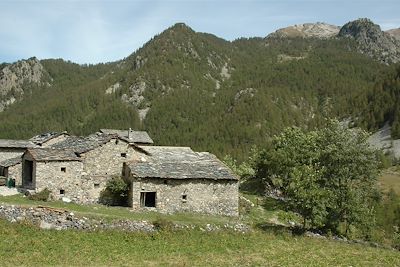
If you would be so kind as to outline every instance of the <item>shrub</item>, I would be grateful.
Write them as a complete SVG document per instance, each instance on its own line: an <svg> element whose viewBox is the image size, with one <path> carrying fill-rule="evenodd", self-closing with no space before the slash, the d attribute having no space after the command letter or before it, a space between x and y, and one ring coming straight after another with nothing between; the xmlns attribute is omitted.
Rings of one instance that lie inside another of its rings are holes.
<svg viewBox="0 0 400 267"><path fill-rule="evenodd" d="M173 230L174 226L174 223L172 221L159 217L161 218L157 218L153 223L153 224L157 230L168 231L169 231Z"/></svg>
<svg viewBox="0 0 400 267"><path fill-rule="evenodd" d="M120 177L115 176L111 180L107 181L106 187L100 194L100 203L113 206L125 206L127 203L128 190L129 190L128 186L124 180Z"/></svg>
<svg viewBox="0 0 400 267"><path fill-rule="evenodd" d="M28 196L28 199L36 201L48 201L50 196L51 191L46 188L41 191L35 194L32 194Z"/></svg>

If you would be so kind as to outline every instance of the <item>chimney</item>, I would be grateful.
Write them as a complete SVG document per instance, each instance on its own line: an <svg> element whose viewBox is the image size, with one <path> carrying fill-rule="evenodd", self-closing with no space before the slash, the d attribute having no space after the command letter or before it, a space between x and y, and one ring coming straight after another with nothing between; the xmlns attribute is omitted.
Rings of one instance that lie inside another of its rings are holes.
<svg viewBox="0 0 400 267"><path fill-rule="evenodd" d="M128 139L130 140L132 138L131 133L132 133L132 129L130 128L129 127L128 134Z"/></svg>

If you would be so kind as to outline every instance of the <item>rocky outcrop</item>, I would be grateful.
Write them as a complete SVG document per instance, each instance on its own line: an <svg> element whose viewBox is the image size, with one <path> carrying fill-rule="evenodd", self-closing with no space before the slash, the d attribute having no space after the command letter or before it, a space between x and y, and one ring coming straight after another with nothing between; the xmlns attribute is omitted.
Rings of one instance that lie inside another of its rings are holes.
<svg viewBox="0 0 400 267"><path fill-rule="evenodd" d="M368 142L372 148L380 150L386 154L391 155L397 159L400 159L400 139L393 139L391 135L391 126L387 122L383 127L376 132L374 133L368 138Z"/></svg>
<svg viewBox="0 0 400 267"><path fill-rule="evenodd" d="M311 23L299 24L280 29L269 35L267 37L275 37L282 38L292 37L312 38L310 37L324 39L334 37L339 33L340 27L332 25L325 23L318 22L316 23Z"/></svg>
<svg viewBox="0 0 400 267"><path fill-rule="evenodd" d="M400 62L400 42L391 35L387 33L382 31L379 25L374 24L371 20L364 18L349 22L342 27L338 35L340 37L354 38L358 46L359 53L360 52L387 64Z"/></svg>
<svg viewBox="0 0 400 267"><path fill-rule="evenodd" d="M144 97L143 95L147 87L145 81L140 81L133 83L129 88L129 95L127 94L123 94L122 96L122 100L135 106L138 107L144 99Z"/></svg>
<svg viewBox="0 0 400 267"><path fill-rule="evenodd" d="M8 106L12 104L17 100L22 97L25 91L26 86L34 84L39 85L43 83L43 78L45 71L43 66L37 58L31 58L27 60L22 60L12 64L7 65L0 70L0 111L2 111Z"/></svg>

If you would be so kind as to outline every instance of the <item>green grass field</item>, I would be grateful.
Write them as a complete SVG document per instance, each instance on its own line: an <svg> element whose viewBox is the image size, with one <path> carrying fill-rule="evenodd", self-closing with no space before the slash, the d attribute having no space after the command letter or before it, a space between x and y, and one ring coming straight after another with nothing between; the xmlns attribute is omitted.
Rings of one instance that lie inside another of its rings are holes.
<svg viewBox="0 0 400 267"><path fill-rule="evenodd" d="M285 227L271 225L264 227L259 226L272 218L296 220L293 214L288 214L276 207L276 203L258 201L254 196L246 195L251 201L260 203L248 213L236 219L225 217L190 214L161 215L153 212L139 213L130 211L126 208L97 205L81 205L59 202L35 202L21 196L0 197L0 203L33 206L39 205L65 209L80 215L108 219L155 220L161 218L176 222L203 225L207 223L220 224L237 221L251 224L255 231L243 234L227 230L216 232L204 232L198 229L192 230L162 231L154 233L130 233L118 231L100 231L96 232L43 230L28 224L12 224L0 219L0 266L55 266L164 266L400 266L400 252L388 249L374 248L366 245L350 244L334 240L310 238L302 236L294 236Z"/></svg>
<svg viewBox="0 0 400 267"><path fill-rule="evenodd" d="M295 237L288 233L275 234L261 231L244 234L229 232L203 232L199 230L150 233L127 233L115 231L90 232L42 230L32 226L20 224L13 224L0 220L0 252L1 266L45 266L49 265L66 266L400 266L400 252L391 250L375 248L362 245L303 237Z"/></svg>

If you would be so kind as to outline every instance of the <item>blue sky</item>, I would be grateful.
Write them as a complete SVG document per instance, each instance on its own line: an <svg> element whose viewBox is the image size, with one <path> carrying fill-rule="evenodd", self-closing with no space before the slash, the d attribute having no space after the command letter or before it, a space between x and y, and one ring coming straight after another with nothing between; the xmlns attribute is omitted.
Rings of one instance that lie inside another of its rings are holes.
<svg viewBox="0 0 400 267"><path fill-rule="evenodd" d="M241 37L265 36L279 28L295 24L318 21L338 25L342 25L349 21L362 17L368 17L385 29L400 28L400 0L318 0L280 0L173 0L156 1L132 0L83 0L79 1L61 0L0 0L0 62L13 62L20 59L35 56L41 59L48 58L61 58L79 63L93 63L113 61L124 58L140 47L154 36L177 22L184 22L196 31L212 33L229 41Z"/></svg>

